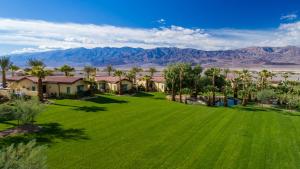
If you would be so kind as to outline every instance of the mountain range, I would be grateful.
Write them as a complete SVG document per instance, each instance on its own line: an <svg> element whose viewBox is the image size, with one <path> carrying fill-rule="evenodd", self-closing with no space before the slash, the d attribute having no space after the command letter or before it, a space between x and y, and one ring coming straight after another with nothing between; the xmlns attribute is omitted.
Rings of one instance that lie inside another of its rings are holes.
<svg viewBox="0 0 300 169"><path fill-rule="evenodd" d="M12 55L10 56L12 61L19 66L26 66L26 61L31 58L43 60L48 66L53 67L60 66L64 64L68 64L73 66L80 67L86 65L100 66L105 66L110 64L116 66L131 66L135 65L144 66L150 65L159 66L164 66L170 63L179 62L186 62L194 64L200 64L204 66L235 67L257 67L266 65L273 66L295 66L300 65L300 47L292 46L285 47L252 47L232 50L205 51L196 49L164 48L147 49L126 47L120 48L113 48L109 47L88 49L84 48L76 48L63 50L59 50L35 53L28 53Z"/></svg>

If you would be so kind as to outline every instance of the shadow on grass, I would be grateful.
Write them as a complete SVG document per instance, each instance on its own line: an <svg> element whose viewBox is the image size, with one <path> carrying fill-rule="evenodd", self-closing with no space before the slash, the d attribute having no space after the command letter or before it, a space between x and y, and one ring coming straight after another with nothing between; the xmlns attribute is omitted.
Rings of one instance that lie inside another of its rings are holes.
<svg viewBox="0 0 300 169"><path fill-rule="evenodd" d="M116 104L128 103L128 101L123 100L119 100L106 97L100 96L98 96L98 97L86 100L87 101L88 101L100 104L109 104L118 103Z"/></svg>
<svg viewBox="0 0 300 169"><path fill-rule="evenodd" d="M74 110L81 111L89 112L93 112L106 111L107 109L103 107L91 106L80 106L82 107L78 107L74 108Z"/></svg>
<svg viewBox="0 0 300 169"><path fill-rule="evenodd" d="M134 95L132 96L135 97L153 97L154 95L150 93L143 92L139 92Z"/></svg>
<svg viewBox="0 0 300 169"><path fill-rule="evenodd" d="M49 123L45 124L41 124L38 126L42 127L41 131L34 133L26 134L22 135L10 136L2 138L0 138L0 147L3 146L8 146L12 144L15 144L23 142L24 143L28 142L34 139L40 144L47 144L51 146L51 144L54 144L57 139L64 140L88 140L89 138L85 133L85 129L80 128L78 129L73 128L65 129L58 123Z"/></svg>

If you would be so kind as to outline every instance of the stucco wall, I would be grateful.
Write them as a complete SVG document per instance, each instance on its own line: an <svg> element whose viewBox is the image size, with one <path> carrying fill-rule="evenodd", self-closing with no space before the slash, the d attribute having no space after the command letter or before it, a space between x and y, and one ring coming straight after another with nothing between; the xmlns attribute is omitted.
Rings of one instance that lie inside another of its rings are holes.
<svg viewBox="0 0 300 169"><path fill-rule="evenodd" d="M31 81L27 79L23 79L25 80L22 80L18 82L8 82L8 88L9 88L13 90L18 91L25 90L32 91L32 87L35 87L35 90L37 90L37 84L36 84Z"/></svg>
<svg viewBox="0 0 300 169"><path fill-rule="evenodd" d="M115 92L118 91L119 85L119 83L111 83L100 81L102 82L98 82L98 89L100 90L102 84L104 83L106 84L105 87L107 91L111 91ZM126 80L122 80L122 85L126 84L127 86L126 92L127 91L131 89L132 89L133 85L131 81Z"/></svg>
<svg viewBox="0 0 300 169"><path fill-rule="evenodd" d="M154 82L155 89L159 92L165 92L165 84L163 83Z"/></svg>
<svg viewBox="0 0 300 169"><path fill-rule="evenodd" d="M83 80L79 80L73 84L63 84L47 83L43 85L46 85L46 91L48 95L59 95L59 90L60 92L60 94L67 94L67 88L70 87L70 95L74 95L77 94L77 86L82 85L83 85L83 91L87 91L88 89L87 85L85 84ZM18 82L8 82L8 87L13 91L18 92L22 92L28 95L37 95L37 84L27 79L25 79ZM32 87L35 87L35 91L32 91Z"/></svg>
<svg viewBox="0 0 300 169"><path fill-rule="evenodd" d="M49 83L45 86L47 86L47 94L50 94L48 95L54 94L59 95L59 93L62 94L69 94L67 93L67 89L69 86L70 90L70 94L69 92L70 95L74 95L77 94L78 90L77 92L77 86L82 85L84 86L83 91L87 91L88 90L87 85L83 82L85 81L79 80L81 81L78 81L73 84L49 84Z"/></svg>

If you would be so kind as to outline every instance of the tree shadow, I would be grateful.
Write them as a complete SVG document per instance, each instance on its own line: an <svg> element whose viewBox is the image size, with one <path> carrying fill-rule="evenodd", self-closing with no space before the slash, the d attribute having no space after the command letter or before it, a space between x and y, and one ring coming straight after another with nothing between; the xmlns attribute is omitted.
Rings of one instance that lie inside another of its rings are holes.
<svg viewBox="0 0 300 169"><path fill-rule="evenodd" d="M58 123L48 123L46 124L40 124L41 130L38 132L34 133L30 133L22 135L10 136L2 138L0 138L0 147L3 146L8 146L12 144L15 144L23 142L24 143L28 142L34 139L40 144L47 144L49 145L54 144L57 139L64 140L77 140L75 141L82 140L87 140L90 138L85 134L85 129L81 128L77 129L73 128L65 129Z"/></svg>
<svg viewBox="0 0 300 169"><path fill-rule="evenodd" d="M132 96L135 97L153 97L154 95L150 93L143 92L139 92L134 95Z"/></svg>
<svg viewBox="0 0 300 169"><path fill-rule="evenodd" d="M241 106L237 107L232 107L235 109L236 108L241 110L253 112L262 111L267 111L268 108L264 108L252 107L244 107Z"/></svg>
<svg viewBox="0 0 300 169"><path fill-rule="evenodd" d="M128 103L128 101L123 100L119 100L106 97L101 96L98 96L98 97L85 100L88 101L100 104L111 104L115 103L119 104Z"/></svg>
<svg viewBox="0 0 300 169"><path fill-rule="evenodd" d="M90 112L95 112L104 111L108 110L104 107L90 106L83 106L79 107L73 109L75 110L80 111Z"/></svg>

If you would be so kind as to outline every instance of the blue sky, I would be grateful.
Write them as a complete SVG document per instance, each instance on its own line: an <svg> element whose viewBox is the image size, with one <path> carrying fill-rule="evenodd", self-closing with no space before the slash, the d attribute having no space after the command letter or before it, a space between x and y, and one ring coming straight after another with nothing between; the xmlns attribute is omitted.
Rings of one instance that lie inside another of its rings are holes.
<svg viewBox="0 0 300 169"><path fill-rule="evenodd" d="M0 11L0 54L7 53L49 50L63 48L109 46L120 47L125 46L151 48L161 46L188 47L209 50L230 49L257 45L261 46L270 45L276 46L299 45L300 33L299 23L300 1L296 0L217 0L153 0L149 1L135 0L46 0L1 0ZM103 32L107 35L99 35Z"/></svg>

